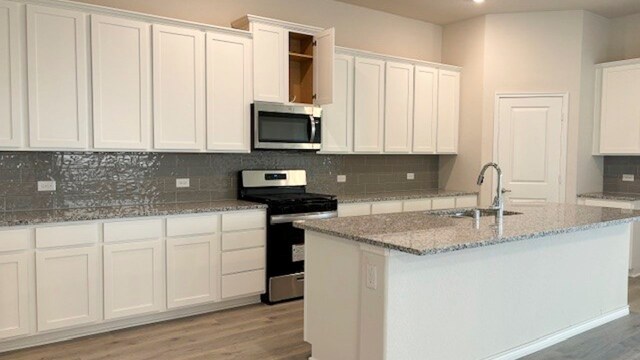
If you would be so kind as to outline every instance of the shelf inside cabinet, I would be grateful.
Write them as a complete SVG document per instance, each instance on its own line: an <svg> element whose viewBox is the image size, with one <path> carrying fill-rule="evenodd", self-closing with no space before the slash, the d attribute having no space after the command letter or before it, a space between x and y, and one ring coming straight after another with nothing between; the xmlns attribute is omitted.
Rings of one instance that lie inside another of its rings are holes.
<svg viewBox="0 0 640 360"><path fill-rule="evenodd" d="M289 56L291 60L304 61L313 60L313 56L311 55L301 54L299 53L289 52Z"/></svg>

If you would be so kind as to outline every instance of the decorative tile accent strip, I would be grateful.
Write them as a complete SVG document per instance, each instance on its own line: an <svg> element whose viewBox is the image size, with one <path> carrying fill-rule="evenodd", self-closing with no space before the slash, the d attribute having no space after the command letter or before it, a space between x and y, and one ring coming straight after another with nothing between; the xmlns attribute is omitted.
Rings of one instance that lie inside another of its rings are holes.
<svg viewBox="0 0 640 360"><path fill-rule="evenodd" d="M376 194L388 192L432 190L438 188L438 156L366 155L319 155L315 153L260 151L246 154L113 153L69 152L0 152L0 211L67 209L97 207L186 203L232 199L237 198L238 172L244 169L306 169L308 176L308 191L340 195L357 194ZM37 181L56 180L57 192L37 192ZM190 188L175 188L175 178L190 178ZM347 183L337 183L336 175L346 175ZM406 172L415 173L415 180L406 180Z"/></svg>

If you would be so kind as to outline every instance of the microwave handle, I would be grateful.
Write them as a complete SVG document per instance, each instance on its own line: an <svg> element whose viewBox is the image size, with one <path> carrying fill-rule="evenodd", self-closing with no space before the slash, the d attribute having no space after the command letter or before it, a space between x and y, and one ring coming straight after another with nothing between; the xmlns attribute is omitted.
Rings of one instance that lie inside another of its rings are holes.
<svg viewBox="0 0 640 360"><path fill-rule="evenodd" d="M316 125L315 118L311 115L309 115L309 118L311 127L310 142L312 142L315 140L316 134Z"/></svg>

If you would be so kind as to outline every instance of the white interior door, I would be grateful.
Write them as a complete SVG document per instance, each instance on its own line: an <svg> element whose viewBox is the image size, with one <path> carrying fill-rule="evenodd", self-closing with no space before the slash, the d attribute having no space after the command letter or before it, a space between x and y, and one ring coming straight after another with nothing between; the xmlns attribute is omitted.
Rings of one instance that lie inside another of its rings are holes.
<svg viewBox="0 0 640 360"><path fill-rule="evenodd" d="M564 141L563 120L563 106L564 98L560 96L540 97L503 97L499 99L498 138L498 148L496 160L503 170L504 182L504 187L513 191L507 196L512 203L529 203L564 202L564 197L561 185L563 172Z"/></svg>
<svg viewBox="0 0 640 360"><path fill-rule="evenodd" d="M331 104L333 100L334 59L335 37L335 29L331 28L320 32L314 38L314 59L313 63L314 93L314 104L319 105Z"/></svg>

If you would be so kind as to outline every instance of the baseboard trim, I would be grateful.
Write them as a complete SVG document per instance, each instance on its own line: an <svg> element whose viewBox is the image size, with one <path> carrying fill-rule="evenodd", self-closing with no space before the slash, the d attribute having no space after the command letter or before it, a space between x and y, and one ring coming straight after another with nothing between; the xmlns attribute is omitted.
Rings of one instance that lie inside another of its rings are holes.
<svg viewBox="0 0 640 360"><path fill-rule="evenodd" d="M534 353L566 340L572 337L610 322L623 317L629 315L629 306L621 308L580 324L575 325L547 336L541 338L532 342L485 359L486 360L514 360Z"/></svg>
<svg viewBox="0 0 640 360"><path fill-rule="evenodd" d="M21 336L13 339L0 341L0 353L53 343L101 333L176 319L198 315L258 303L261 301L259 295L221 302L169 310L156 313L128 318L109 321L72 328L44 333Z"/></svg>

